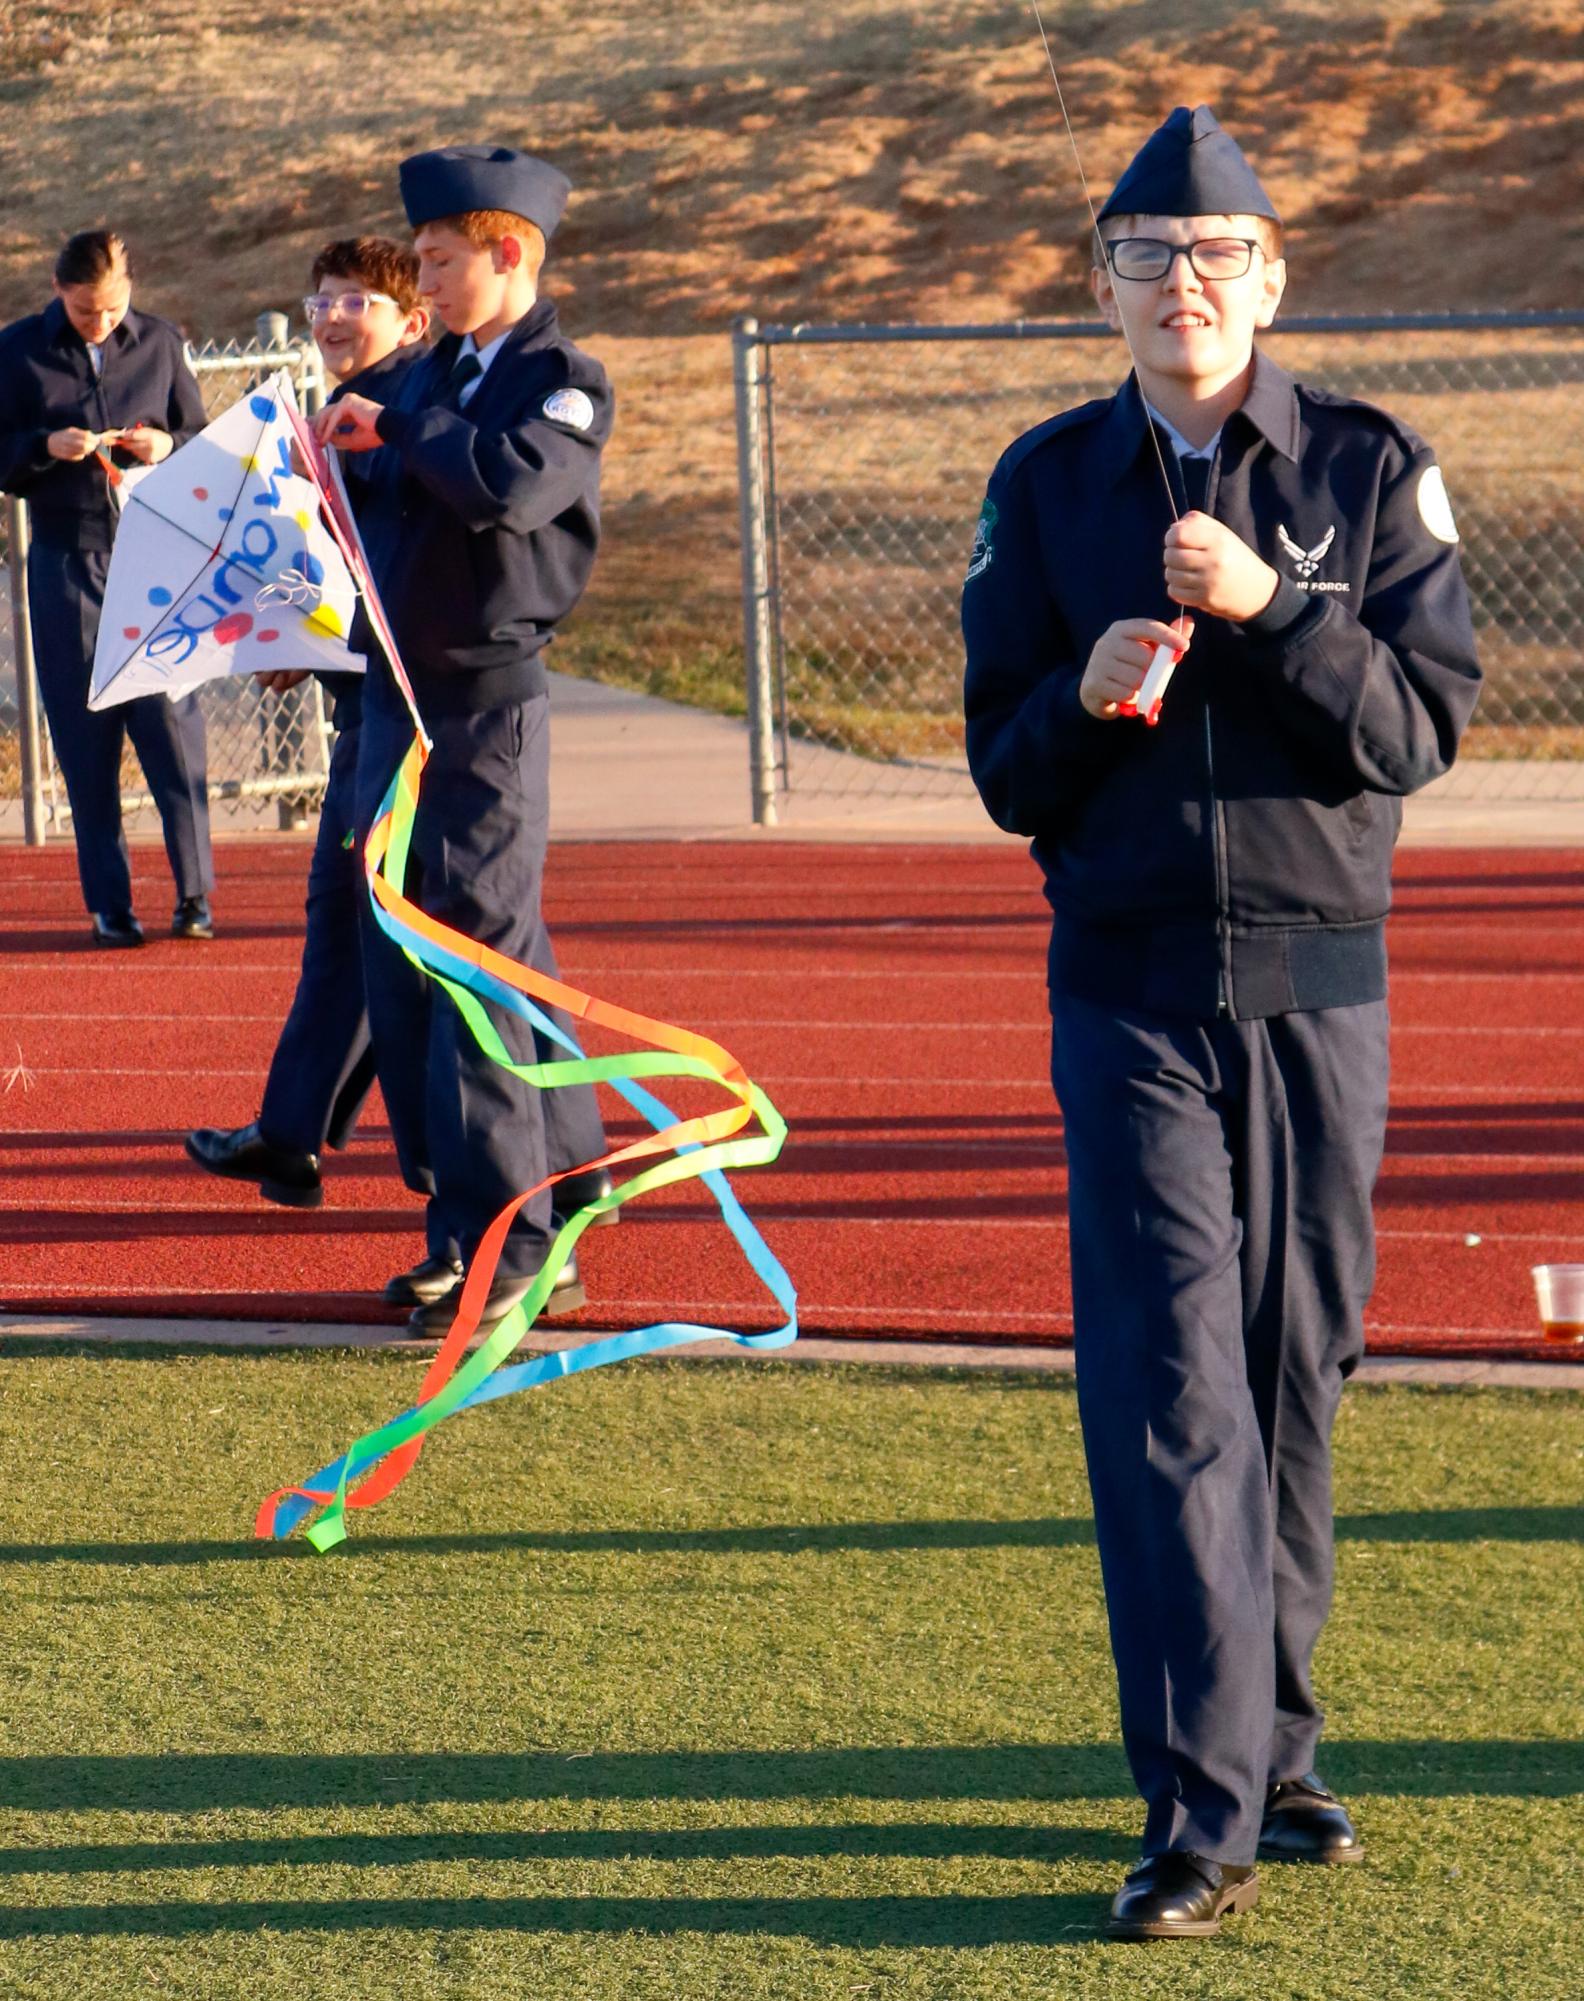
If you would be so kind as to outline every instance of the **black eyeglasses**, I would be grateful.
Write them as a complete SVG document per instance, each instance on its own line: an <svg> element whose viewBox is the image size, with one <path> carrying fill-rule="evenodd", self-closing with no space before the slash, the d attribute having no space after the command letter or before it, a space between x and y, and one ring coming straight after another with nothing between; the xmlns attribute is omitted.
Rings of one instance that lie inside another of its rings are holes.
<svg viewBox="0 0 1584 2001"><path fill-rule="evenodd" d="M1193 271L1203 280L1226 280L1239 278L1249 271L1255 251L1261 248L1256 240L1221 237L1177 245L1146 237L1124 237L1109 242L1106 247L1109 265L1117 278L1145 282L1165 279L1179 254L1187 259Z"/></svg>

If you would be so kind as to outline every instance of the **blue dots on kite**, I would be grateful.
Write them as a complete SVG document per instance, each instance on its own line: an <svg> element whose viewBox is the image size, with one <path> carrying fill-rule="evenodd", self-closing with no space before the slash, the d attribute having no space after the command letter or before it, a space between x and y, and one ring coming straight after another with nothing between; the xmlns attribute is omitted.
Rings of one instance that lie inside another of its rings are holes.
<svg viewBox="0 0 1584 2001"><path fill-rule="evenodd" d="M249 398L249 408L256 417L267 420L273 416L275 409L274 399L267 396L255 394Z"/></svg>
<svg viewBox="0 0 1584 2001"><path fill-rule="evenodd" d="M228 521L232 518L234 509L228 507L222 507L218 509L218 518L223 521Z"/></svg>
<svg viewBox="0 0 1584 2001"><path fill-rule="evenodd" d="M164 606L170 604L173 599L173 593L168 589L162 586L155 586L150 588L147 595L150 603L157 606Z"/></svg>
<svg viewBox="0 0 1584 2001"><path fill-rule="evenodd" d="M323 563L309 551L305 550L301 559L300 567L307 580L316 587L324 584L325 570Z"/></svg>

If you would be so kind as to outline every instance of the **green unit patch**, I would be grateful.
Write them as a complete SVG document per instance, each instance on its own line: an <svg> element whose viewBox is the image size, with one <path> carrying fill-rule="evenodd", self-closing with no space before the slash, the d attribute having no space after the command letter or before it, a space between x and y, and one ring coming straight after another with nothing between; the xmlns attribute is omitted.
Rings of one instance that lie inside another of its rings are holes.
<svg viewBox="0 0 1584 2001"><path fill-rule="evenodd" d="M984 502L977 525L965 582L972 580L989 567L993 557L992 536L999 515L995 504L987 498Z"/></svg>

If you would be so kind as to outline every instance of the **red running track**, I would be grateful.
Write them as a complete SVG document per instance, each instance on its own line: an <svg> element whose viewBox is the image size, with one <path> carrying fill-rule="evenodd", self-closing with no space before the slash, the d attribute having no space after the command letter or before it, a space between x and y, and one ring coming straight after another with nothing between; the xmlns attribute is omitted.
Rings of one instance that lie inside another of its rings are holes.
<svg viewBox="0 0 1584 2001"><path fill-rule="evenodd" d="M607 998L711 1034L732 1050L788 1117L793 1136L776 1166L736 1177L738 1192L799 1285L804 1331L842 1335L1059 1343L1070 1338L1060 1125L1046 1080L1045 914L1032 865L1016 848L612 843L555 848L546 905L568 979ZM255 1113L267 1060L295 982L306 845L286 838L223 847L216 943L194 946L155 936L141 953L97 953L88 946L69 850L9 848L0 893L0 1309L344 1321L393 1319L372 1295L421 1253L418 1204L399 1183L377 1099L349 1152L330 1160L324 1209L288 1212L191 1168L180 1146L188 1126L241 1124ZM1584 1256L1584 852L1404 852L1392 932L1395 1069L1386 1164L1377 1199L1381 1264L1369 1335L1375 1352L1573 1357L1538 1340L1528 1271L1535 1262ZM622 1328L673 1316L759 1329L775 1318L708 1198L693 1187L642 1199L582 1246L590 1326ZM162 912L170 889L157 849L134 855L144 910ZM608 1100L612 1132L640 1130L629 1111Z"/></svg>

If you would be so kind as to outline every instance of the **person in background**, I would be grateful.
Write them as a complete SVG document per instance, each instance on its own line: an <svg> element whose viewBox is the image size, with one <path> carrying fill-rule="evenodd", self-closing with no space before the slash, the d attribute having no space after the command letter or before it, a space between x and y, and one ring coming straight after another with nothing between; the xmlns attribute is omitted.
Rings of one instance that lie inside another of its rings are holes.
<svg viewBox="0 0 1584 2001"><path fill-rule="evenodd" d="M0 331L0 488L29 502L31 535L27 575L39 688L71 809L82 892L97 946L131 948L145 941L133 909L129 858L122 822L120 771L124 738L129 735L160 816L176 892L171 933L182 940L209 940L214 934L209 898L214 882L208 818L205 728L196 697L147 696L96 713L86 706L121 489L127 470L155 466L206 424L204 406L177 327L131 306L133 276L125 243L107 228L72 235L57 256L50 305Z"/></svg>
<svg viewBox="0 0 1584 2001"><path fill-rule="evenodd" d="M255 1182L264 1198L289 1206L316 1207L322 1202L321 1158L326 1148L344 1146L375 1077L359 942L362 872L352 835L363 674L325 672L318 677L332 700L336 733L308 878L304 945L298 987L275 1048L257 1119L237 1129L201 1128L188 1133L184 1147L194 1163L217 1176ZM416 253L385 237L362 236L329 242L316 256L303 309L337 398L350 392L387 399L424 348L431 315L419 294ZM267 687L283 693L306 679L306 669L286 669L257 677ZM353 480L348 491L355 508L363 482Z"/></svg>

